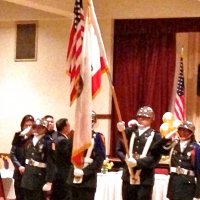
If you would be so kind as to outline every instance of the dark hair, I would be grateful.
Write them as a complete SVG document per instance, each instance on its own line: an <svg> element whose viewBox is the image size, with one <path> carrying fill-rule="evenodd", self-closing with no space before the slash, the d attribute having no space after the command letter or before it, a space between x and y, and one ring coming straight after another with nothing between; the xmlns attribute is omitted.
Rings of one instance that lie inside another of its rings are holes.
<svg viewBox="0 0 200 200"><path fill-rule="evenodd" d="M59 132L63 131L64 127L68 124L65 124L69 121L68 120L67 118L63 118L59 119L56 123L56 127L58 132Z"/></svg>
<svg viewBox="0 0 200 200"><path fill-rule="evenodd" d="M34 122L34 117L31 115L25 115L22 119L20 126L21 126L21 130L22 130L25 123L25 122L30 121Z"/></svg>
<svg viewBox="0 0 200 200"><path fill-rule="evenodd" d="M51 115L46 115L45 114L44 119L50 118L54 119L55 118Z"/></svg>

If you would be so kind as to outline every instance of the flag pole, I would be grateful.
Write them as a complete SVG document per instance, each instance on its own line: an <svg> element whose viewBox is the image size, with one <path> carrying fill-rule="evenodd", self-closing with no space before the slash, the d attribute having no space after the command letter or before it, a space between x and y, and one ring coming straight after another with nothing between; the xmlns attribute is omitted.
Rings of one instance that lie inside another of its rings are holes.
<svg viewBox="0 0 200 200"><path fill-rule="evenodd" d="M118 118L119 121L122 121L122 118L118 102L116 94L114 87L112 83L112 81L109 69L108 70L108 66L106 72L108 78L112 94L113 99ZM123 142L124 144L126 153L128 157L130 157L129 153L128 142L125 131L123 129L122 134ZM130 172L131 182L137 180L138 176L138 174L136 174L134 175L132 168L128 166L129 174Z"/></svg>
<svg viewBox="0 0 200 200"><path fill-rule="evenodd" d="M114 103L116 110L119 122L120 121L122 121L121 113L120 111L118 102L114 87L112 83L112 81L109 69L108 70L108 66L107 65L106 70L107 74L111 90L113 99L114 101ZM126 152L126 153L128 156L129 158L129 151L127 138L125 132L126 131L122 131L122 135L125 148ZM87 0L88 5L89 9L92 4L92 0Z"/></svg>
<svg viewBox="0 0 200 200"><path fill-rule="evenodd" d="M104 66L106 68L104 68L107 73L108 78L112 94L112 95L118 118L119 121L122 121L122 119L118 103L117 98L114 87L112 83L112 81L109 69L108 68L108 63L106 62ZM102 53L106 59L106 56L103 43L97 21L96 16L94 12L93 4L92 0L87 0L88 6L91 7L92 7L93 19L95 23L95 28L98 34L97 33L97 38L101 45ZM125 131L122 131L123 142L124 144L126 153L128 157L130 156L129 154L128 141L126 136ZM128 167L130 175L131 181L134 180L132 181L136 180L136 176L138 175L134 175L132 168ZM107 62L107 59L106 60Z"/></svg>
<svg viewBox="0 0 200 200"><path fill-rule="evenodd" d="M116 94L114 87L112 83L112 81L109 69L107 67L106 73L107 71L106 75L107 74L111 90L113 99L114 101L114 103L116 110L119 122L120 121L122 121L122 118L118 102ZM127 157L131 156L129 154L128 142L125 132L126 131L122 131L123 142L124 142L126 153L129 156Z"/></svg>

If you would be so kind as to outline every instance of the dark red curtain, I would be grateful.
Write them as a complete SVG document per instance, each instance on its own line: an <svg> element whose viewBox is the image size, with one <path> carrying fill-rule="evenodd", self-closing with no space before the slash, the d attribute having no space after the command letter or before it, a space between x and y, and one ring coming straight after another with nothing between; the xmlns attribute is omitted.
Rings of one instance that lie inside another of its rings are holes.
<svg viewBox="0 0 200 200"><path fill-rule="evenodd" d="M162 121L162 115L169 110L168 109L170 103L172 92L175 69L176 55L176 32L187 32L190 30L195 31L200 30L200 18L192 18L190 23L185 19L164 19L132 20L116 20L114 26L114 38L113 85L114 85L123 121L127 122L131 119L135 118L136 113L139 107L147 105L154 109L156 117L154 124L153 123L154 128L158 130ZM118 119L115 108L114 103L112 105L111 144L111 150L110 155L115 157L115 147L118 136L116 126Z"/></svg>
<svg viewBox="0 0 200 200"><path fill-rule="evenodd" d="M0 178L0 197L1 197L5 198L3 185L1 177Z"/></svg>

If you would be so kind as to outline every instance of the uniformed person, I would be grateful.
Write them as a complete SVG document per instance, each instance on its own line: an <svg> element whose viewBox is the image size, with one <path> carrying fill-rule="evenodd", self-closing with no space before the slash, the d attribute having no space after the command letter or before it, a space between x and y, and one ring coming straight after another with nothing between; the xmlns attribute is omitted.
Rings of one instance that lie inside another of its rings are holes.
<svg viewBox="0 0 200 200"><path fill-rule="evenodd" d="M12 143L12 145L10 153L10 157L12 162L14 166L14 172L13 176L14 180L14 184L16 200L24 200L24 198L23 189L20 187L21 183L22 174L24 173L25 167L25 152L24 152L26 141L30 138L28 137L32 137L30 133L31 133L31 128L34 122L34 119L32 115L25 115L22 120L21 123L21 129L20 131L15 133Z"/></svg>
<svg viewBox="0 0 200 200"><path fill-rule="evenodd" d="M125 131L127 137L128 143L129 157L125 154L128 152L120 152L120 158L123 159L124 157L126 163L123 168L123 173L122 178L123 182L122 187L122 194L123 200L152 200L152 195L154 180L154 168L158 163L160 159L160 155L152 155L150 150L153 144L157 141L161 139L161 134L153 129L151 125L155 117L154 111L151 107L145 106L139 109L137 113L137 120L131 120L129 124L131 127L125 128L125 122L118 122L117 127L120 132ZM120 149L125 149L123 148L118 148L118 154ZM121 154L124 153L124 156Z"/></svg>
<svg viewBox="0 0 200 200"><path fill-rule="evenodd" d="M48 134L49 134L51 138L52 138L55 143L57 142L57 136L58 134L56 130L54 130L55 125L54 121L54 117L51 115L45 115L44 118L48 123L47 129L48 129L47 135Z"/></svg>
<svg viewBox="0 0 200 200"><path fill-rule="evenodd" d="M105 158L105 147L103 139L102 134L93 130L91 138L94 142L91 149L90 148L85 152L85 156L84 161L85 167L82 169L75 168L74 166L71 167L68 179L68 183L70 186L70 200L94 200L97 184L97 173L101 171L101 169L103 162ZM92 128L96 122L96 113L92 112ZM89 156L88 151L92 153Z"/></svg>
<svg viewBox="0 0 200 200"><path fill-rule="evenodd" d="M97 122L97 116L96 112L92 110L92 114L91 112L92 118L92 134L97 134L98 133L100 135L103 142L104 146L106 145L105 142L105 137L103 133L95 131L94 128L95 130L95 126ZM105 151L106 153L106 150Z"/></svg>
<svg viewBox="0 0 200 200"><path fill-rule="evenodd" d="M116 148L115 149L117 157L121 160L122 166L123 168L123 165L126 165L125 159L126 157L126 153L124 152L126 152L123 140L121 136L122 135L118 135L118 139L116 144Z"/></svg>
<svg viewBox="0 0 200 200"><path fill-rule="evenodd" d="M55 160L56 170L55 177L53 183L53 190L52 194L53 200L70 200L69 195L69 185L67 184L67 180L69 173L69 171L72 165L71 161L72 143L72 138L70 138L71 134L70 125L67 118L60 118L56 123L56 127L58 132L57 137L56 149L55 154Z"/></svg>
<svg viewBox="0 0 200 200"><path fill-rule="evenodd" d="M25 171L22 178L21 187L24 188L25 200L44 200L45 198L45 192L47 192L51 191L51 188L54 175L55 168L53 154L54 149L52 146L52 137L51 139L49 135L46 135L47 131L47 126L48 124L46 120L42 119L37 119L34 123L32 129L33 127L33 133L34 135L32 139L26 144L25 151L26 158L25 161Z"/></svg>
<svg viewBox="0 0 200 200"><path fill-rule="evenodd" d="M200 197L200 146L195 140L194 131L195 133L195 127L192 122L188 121L183 121L179 126L176 135L170 133L163 138L162 140L155 144L152 151L156 154L160 153L164 155L170 155L170 180L169 178L167 197L171 200L193 200Z"/></svg>

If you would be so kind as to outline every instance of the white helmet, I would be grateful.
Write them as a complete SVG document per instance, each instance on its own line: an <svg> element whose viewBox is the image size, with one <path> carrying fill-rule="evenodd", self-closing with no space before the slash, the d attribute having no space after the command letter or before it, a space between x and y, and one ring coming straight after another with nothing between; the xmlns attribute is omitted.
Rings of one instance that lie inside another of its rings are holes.
<svg viewBox="0 0 200 200"><path fill-rule="evenodd" d="M148 117L154 120L155 118L155 114L152 108L148 106L144 106L140 108L137 113L137 118L139 116L143 116Z"/></svg>

